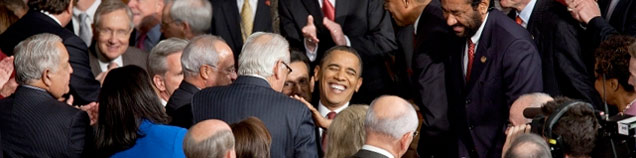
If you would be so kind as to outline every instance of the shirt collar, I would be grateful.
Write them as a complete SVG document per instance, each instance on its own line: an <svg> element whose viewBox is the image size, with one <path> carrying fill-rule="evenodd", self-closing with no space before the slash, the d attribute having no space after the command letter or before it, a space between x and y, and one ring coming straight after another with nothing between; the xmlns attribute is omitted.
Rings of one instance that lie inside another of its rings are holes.
<svg viewBox="0 0 636 158"><path fill-rule="evenodd" d="M46 11L40 10L40 12L48 16L54 20L55 22L61 26L62 26L61 22L54 16L48 12Z"/></svg>
<svg viewBox="0 0 636 158"><path fill-rule="evenodd" d="M85 13L88 14L89 20L91 24L93 21L94 16L96 12L96 10L101 3L101 0L95 0L91 5L86 11L82 11L78 9L75 7L73 7L73 16L78 18L81 13Z"/></svg>
<svg viewBox="0 0 636 158"><path fill-rule="evenodd" d="M420 19L422 14L420 14L413 25L414 29L414 34L417 35L417 31L418 23Z"/></svg>
<svg viewBox="0 0 636 158"><path fill-rule="evenodd" d="M381 148L380 148L370 145L365 144L365 145L362 146L362 149L378 153L383 155L389 158L394 158L394 156L389 152Z"/></svg>
<svg viewBox="0 0 636 158"><path fill-rule="evenodd" d="M526 7L519 12L517 10L517 16L519 16L522 20L522 26L525 27L527 26L527 22L528 22L531 16L533 10L536 3L536 0L531 0L526 6Z"/></svg>
<svg viewBox="0 0 636 158"><path fill-rule="evenodd" d="M489 13L487 13L484 19L479 28L476 32L470 39L474 44L477 44L478 43L484 28L486 23L488 19Z"/></svg>
<svg viewBox="0 0 636 158"><path fill-rule="evenodd" d="M321 116L327 116L328 113L332 111L330 110L324 105L323 105L321 101L319 101L319 102L318 111L320 112ZM347 102L340 107L334 110L334 112L339 113L345 109L349 106L349 102Z"/></svg>

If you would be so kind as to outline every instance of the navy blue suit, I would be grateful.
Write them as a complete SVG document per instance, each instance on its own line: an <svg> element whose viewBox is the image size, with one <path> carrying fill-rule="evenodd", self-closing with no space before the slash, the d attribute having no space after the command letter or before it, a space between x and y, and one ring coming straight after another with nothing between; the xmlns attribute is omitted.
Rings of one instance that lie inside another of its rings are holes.
<svg viewBox="0 0 636 158"><path fill-rule="evenodd" d="M14 94L7 98L0 100L0 127L2 138L1 142L5 156L10 157L85 157L90 156L90 150L93 146L92 135L92 130L88 114L85 112L58 101L47 92L42 89L38 89L30 87L19 86Z"/></svg>
<svg viewBox="0 0 636 158"><path fill-rule="evenodd" d="M194 95L192 101L193 121L196 123L208 119L220 119L230 124L238 122L250 116L255 116L263 121L272 136L271 153L271 157L280 158L289 158L293 157L304 158L314 158L318 157L317 153L316 140L314 133L315 126L308 108L300 102L272 89L267 81L258 77L246 76L240 76L230 86L220 86L203 89Z"/></svg>
<svg viewBox="0 0 636 158"><path fill-rule="evenodd" d="M543 85L542 81L541 58L532 39L527 31L498 10L490 11L476 49L470 79L467 83L463 74L463 51L454 52L450 54L447 67L447 88L449 107L448 116L452 130L457 138L459 146L468 149L455 152L465 156L478 157L501 157L502 148L506 137L504 132L509 116L509 106L522 94L542 91Z"/></svg>
<svg viewBox="0 0 636 158"><path fill-rule="evenodd" d="M48 16L38 11L30 11L18 21L9 27L0 37L0 47L3 53L7 54L9 56L13 55L13 50L16 45L23 40L33 35L44 33L49 33L57 35L63 39L63 43L69 54L69 61L73 70L70 81L70 92L74 97L74 104L79 105L84 105L97 100L100 84L94 77L93 73L91 71L87 46L81 39L67 29L65 29Z"/></svg>
<svg viewBox="0 0 636 158"><path fill-rule="evenodd" d="M179 126L179 127L188 128L192 126L192 118L191 101L194 94L200 90L197 87L191 84L184 80L181 83L178 89L176 89L172 95L167 103L166 107L166 113L173 118L170 125Z"/></svg>

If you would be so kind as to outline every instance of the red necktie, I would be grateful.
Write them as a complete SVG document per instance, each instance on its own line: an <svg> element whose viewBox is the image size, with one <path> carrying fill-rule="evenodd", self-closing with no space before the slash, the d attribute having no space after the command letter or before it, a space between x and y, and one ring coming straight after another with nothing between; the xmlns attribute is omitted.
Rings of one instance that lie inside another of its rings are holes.
<svg viewBox="0 0 636 158"><path fill-rule="evenodd" d="M326 151L327 144L326 146L327 140L327 130L325 130L327 129L323 130L321 143L323 151ZM336 116L336 112L332 112L334 111L327 113L327 119L332 120Z"/></svg>
<svg viewBox="0 0 636 158"><path fill-rule="evenodd" d="M474 57L475 45L471 40L468 40L468 61L466 73L466 82L468 82L469 81L472 68L473 62Z"/></svg>
<svg viewBox="0 0 636 158"><path fill-rule="evenodd" d="M144 47L145 40L147 36L145 33L141 35L137 41L137 43L136 47L142 50L145 50Z"/></svg>
<svg viewBox="0 0 636 158"><path fill-rule="evenodd" d="M523 21L520 17L521 16L516 16L515 21L517 24L522 25Z"/></svg>
<svg viewBox="0 0 636 158"><path fill-rule="evenodd" d="M335 10L333 6L329 1L330 0L323 0L323 5L322 9L324 16L333 21L334 21L335 14Z"/></svg>

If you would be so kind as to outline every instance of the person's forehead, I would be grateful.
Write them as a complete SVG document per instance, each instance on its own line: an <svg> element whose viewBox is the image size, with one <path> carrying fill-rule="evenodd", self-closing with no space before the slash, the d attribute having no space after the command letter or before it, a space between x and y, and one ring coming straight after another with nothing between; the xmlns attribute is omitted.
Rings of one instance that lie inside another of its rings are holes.
<svg viewBox="0 0 636 158"><path fill-rule="evenodd" d="M323 66L327 66L333 64L339 65L342 66L349 66L353 67L358 70L359 70L361 65L361 61L359 59L356 55L352 53L347 51L336 50L332 52L331 52L326 58Z"/></svg>

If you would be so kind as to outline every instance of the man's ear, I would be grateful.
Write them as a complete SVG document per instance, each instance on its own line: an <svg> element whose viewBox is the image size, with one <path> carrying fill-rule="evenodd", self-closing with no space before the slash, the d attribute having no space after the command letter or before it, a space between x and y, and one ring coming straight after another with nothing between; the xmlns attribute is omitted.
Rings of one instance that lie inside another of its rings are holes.
<svg viewBox="0 0 636 158"><path fill-rule="evenodd" d="M359 77L358 80L357 85L355 85L356 87L355 88L355 92L358 92L360 87L361 87L361 86L363 82L363 78L361 77Z"/></svg>
<svg viewBox="0 0 636 158"><path fill-rule="evenodd" d="M153 78L153 83L157 89L158 90L161 92L162 91L166 91L166 89L163 78L162 77L158 75L154 75Z"/></svg>
<svg viewBox="0 0 636 158"><path fill-rule="evenodd" d="M50 87L52 84L52 76L51 76L52 74L50 70L51 69L47 69L43 71L41 78L42 82L45 86Z"/></svg>
<svg viewBox="0 0 636 158"><path fill-rule="evenodd" d="M409 132L405 133L399 141L400 141L400 153L398 154L402 154L406 151L407 151L413 139L413 135L412 132Z"/></svg>
<svg viewBox="0 0 636 158"><path fill-rule="evenodd" d="M315 83L316 81L314 76L310 76L310 80L309 84L310 88L309 86L310 93L313 93L314 91Z"/></svg>
<svg viewBox="0 0 636 158"><path fill-rule="evenodd" d="M314 81L318 81L320 77L319 78L320 70L320 65L316 65L314 69L313 81L316 82Z"/></svg>
<svg viewBox="0 0 636 158"><path fill-rule="evenodd" d="M486 15L486 14L488 11L488 9L490 1L488 0L481 0L481 1L478 5L478 7L477 5L480 14L482 15Z"/></svg>
<svg viewBox="0 0 636 158"><path fill-rule="evenodd" d="M212 75L207 72L209 71L211 67L210 67L206 65L203 65L199 67L199 73L198 71L199 76L205 80L206 80L211 77L211 76Z"/></svg>
<svg viewBox="0 0 636 158"><path fill-rule="evenodd" d="M280 68L282 61L277 61L274 66L273 69L273 71L271 71L275 74L273 74L276 79L282 79L282 75L281 77L282 74L278 71L280 71Z"/></svg>

